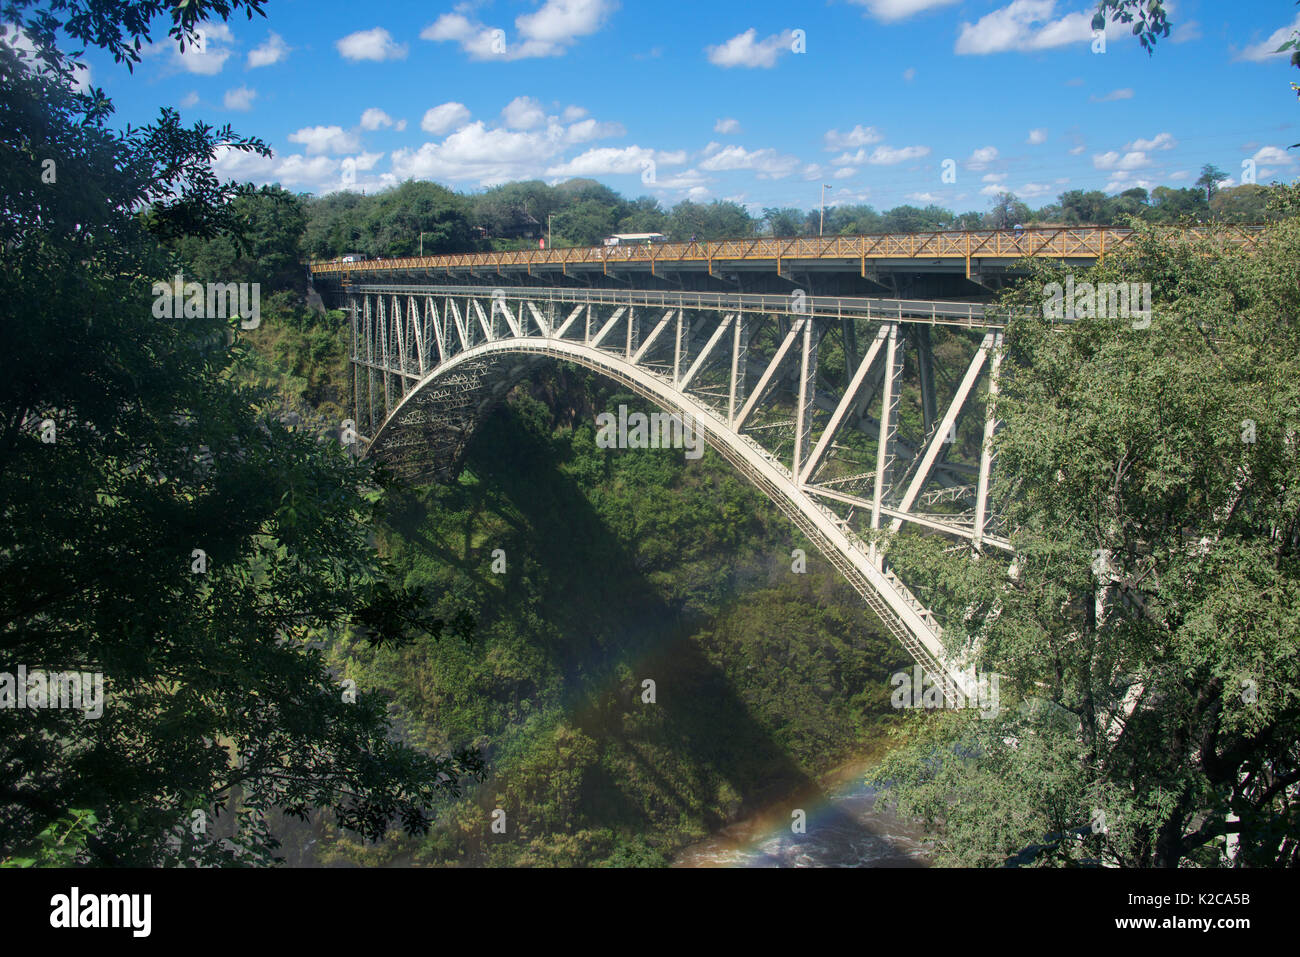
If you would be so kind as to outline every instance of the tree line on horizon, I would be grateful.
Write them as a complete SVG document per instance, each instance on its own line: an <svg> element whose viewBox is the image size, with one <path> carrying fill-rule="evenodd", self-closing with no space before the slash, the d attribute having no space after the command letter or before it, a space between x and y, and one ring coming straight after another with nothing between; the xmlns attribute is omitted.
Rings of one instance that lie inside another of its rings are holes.
<svg viewBox="0 0 1300 957"><path fill-rule="evenodd" d="M537 248L540 239L557 248L600 245L606 237L619 233L664 233L671 241L708 241L733 238L830 236L957 229L1003 229L1021 225L1128 225L1132 220L1168 225L1191 222L1262 223L1277 215L1267 210L1268 187L1252 184L1219 188L1226 175L1207 163L1194 187L1133 187L1111 196L1100 190L1070 190L1035 210L1011 192L997 194L989 210L958 213L938 205L901 205L881 212L871 205L853 204L826 207L823 226L819 209L765 208L756 216L736 201L680 202L668 209L652 196L629 199L597 181L578 177L553 186L537 180L506 183L475 194L459 193L434 182L413 180L372 195L341 191L323 196L298 195L306 216L303 251L310 260L332 259L351 253L387 258L434 254Z"/></svg>

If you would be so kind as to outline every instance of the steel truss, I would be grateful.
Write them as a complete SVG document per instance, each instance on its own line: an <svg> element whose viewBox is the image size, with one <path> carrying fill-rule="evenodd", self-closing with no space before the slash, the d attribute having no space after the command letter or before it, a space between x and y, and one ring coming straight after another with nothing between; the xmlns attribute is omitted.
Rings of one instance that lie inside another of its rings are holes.
<svg viewBox="0 0 1300 957"><path fill-rule="evenodd" d="M454 474L472 431L511 388L539 362L561 360L599 371L664 409L693 421L702 438L772 500L846 577L895 636L953 697L972 694L961 656L945 648L942 626L885 561L876 536L909 524L968 542L974 550L1009 549L990 499L996 387L1002 332L968 304L887 300L836 300L576 290L384 285L350 285L343 289L352 321L355 419L368 455L410 480L439 480ZM931 335L947 335L946 356L962 350L966 367L949 393L938 385ZM976 400L979 381L988 381L985 402ZM915 376L904 374L913 353Z"/></svg>

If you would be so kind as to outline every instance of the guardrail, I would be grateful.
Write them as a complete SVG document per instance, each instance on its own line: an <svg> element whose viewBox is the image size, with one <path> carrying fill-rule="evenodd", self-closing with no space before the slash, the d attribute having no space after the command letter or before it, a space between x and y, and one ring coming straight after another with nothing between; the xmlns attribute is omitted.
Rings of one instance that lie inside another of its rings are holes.
<svg viewBox="0 0 1300 957"><path fill-rule="evenodd" d="M779 294L718 293L689 291L631 290L563 287L503 287L489 290L488 286L358 283L347 286L351 292L367 295L420 296L488 296L506 302L542 300L562 305L636 306L651 308L725 311L730 310L823 318L866 318L878 320L895 320L979 328L1002 327L1009 316L993 312L982 303L949 301Z"/></svg>

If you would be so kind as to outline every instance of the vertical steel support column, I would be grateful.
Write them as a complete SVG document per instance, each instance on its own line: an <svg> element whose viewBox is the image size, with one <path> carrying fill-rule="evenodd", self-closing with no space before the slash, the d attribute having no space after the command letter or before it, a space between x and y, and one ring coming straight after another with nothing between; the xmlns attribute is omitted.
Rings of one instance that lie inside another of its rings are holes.
<svg viewBox="0 0 1300 957"><path fill-rule="evenodd" d="M743 382L746 352L748 347L748 321L743 310L736 315L733 338L729 390L728 423L734 425L738 397L743 402Z"/></svg>
<svg viewBox="0 0 1300 957"><path fill-rule="evenodd" d="M389 327L389 305L385 300L385 295L376 296L380 302L380 332L384 336L380 350L380 364L383 370L383 417L389 417L389 412L393 411L393 383L390 370L393 366L393 360L390 355L390 347L393 343L393 331Z"/></svg>
<svg viewBox="0 0 1300 957"><path fill-rule="evenodd" d="M349 310L351 317L352 345L351 352L353 378L354 406L354 413L353 420L358 431L361 427L362 419L360 412L360 379L361 371L359 347L362 332L359 327L360 319L356 296L349 294Z"/></svg>
<svg viewBox="0 0 1300 957"><path fill-rule="evenodd" d="M1003 335L999 332L994 336L992 360L989 370L988 393L986 404L986 417L978 477L976 503L976 512L973 539L973 544L977 548L981 545L987 517L988 492L994 455L993 442L997 427L996 408L999 372L1002 355L1001 351Z"/></svg>
<svg viewBox="0 0 1300 957"><path fill-rule="evenodd" d="M890 483L894 456L889 450L896 434L899 399L898 395L902 369L902 351L898 349L899 328L897 323L889 323L888 329L881 413L871 520L872 529L880 529L880 508Z"/></svg>
<svg viewBox="0 0 1300 957"><path fill-rule="evenodd" d="M676 387L680 382L683 357L683 329L687 322L685 316L685 309L678 311L676 326L674 353L673 382ZM687 334L689 330L687 325Z"/></svg>
<svg viewBox="0 0 1300 957"><path fill-rule="evenodd" d="M376 429L374 406L375 386L374 380L375 370L374 314L371 305L371 299L369 295L363 295L365 337L367 361L367 401L370 436L374 436Z"/></svg>
<svg viewBox="0 0 1300 957"><path fill-rule="evenodd" d="M803 485L800 477L801 465L808 453L808 446L815 400L815 385L819 339L813 318L804 318L796 416L794 451L792 455L792 474L797 484Z"/></svg>

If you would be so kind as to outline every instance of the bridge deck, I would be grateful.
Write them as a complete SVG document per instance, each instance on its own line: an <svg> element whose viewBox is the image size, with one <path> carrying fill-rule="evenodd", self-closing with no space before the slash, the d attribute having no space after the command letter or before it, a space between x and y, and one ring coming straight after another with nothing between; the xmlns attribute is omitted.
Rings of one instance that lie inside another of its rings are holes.
<svg viewBox="0 0 1300 957"><path fill-rule="evenodd" d="M314 275L343 277L439 270L465 272L518 273L608 270L611 266L644 268L654 275L658 269L705 265L711 274L716 267L736 264L769 265L780 274L788 267L826 267L841 270L857 267L865 276L868 263L965 264L969 276L971 260L1015 260L1031 256L1085 262L1099 259L1131 242L1135 234L1132 229L1111 227L1038 227L1016 230L937 231L814 238L760 238L634 246L594 247L490 252L351 262L326 262L310 264ZM1169 227L1170 232L1188 240L1214 239L1236 245L1254 245L1261 227L1217 224L1205 227Z"/></svg>

